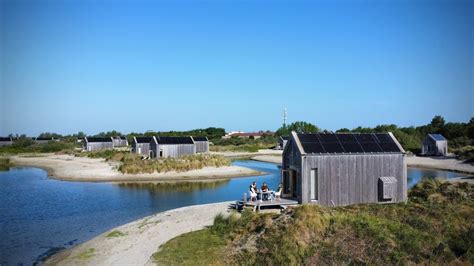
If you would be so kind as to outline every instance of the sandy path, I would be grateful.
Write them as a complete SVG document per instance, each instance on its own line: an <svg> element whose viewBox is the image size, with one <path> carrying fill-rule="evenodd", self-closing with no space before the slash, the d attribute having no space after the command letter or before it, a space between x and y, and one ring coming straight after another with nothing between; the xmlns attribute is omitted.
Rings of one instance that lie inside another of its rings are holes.
<svg viewBox="0 0 474 266"><path fill-rule="evenodd" d="M48 265L143 265L152 263L151 258L152 254L157 251L159 246L165 243L175 237L185 233L201 229L212 224L215 216L220 213L225 214L229 212L228 207L234 201L211 204L190 206L176 209L153 215L116 228L68 250L59 253L50 258L46 263ZM107 235L114 231L119 231L125 235L114 237L107 237Z"/></svg>
<svg viewBox="0 0 474 266"><path fill-rule="evenodd" d="M81 157L77 157L69 155L58 155L51 154L40 156L15 156L11 158L15 165L24 166L34 166L47 169L52 177L60 180L77 181L104 182L159 181L182 181L220 179L233 177L259 175L263 173L247 168L238 166L214 167L206 167L202 169L183 172L175 172L144 174L122 174L117 170L119 165L117 162L108 162L103 159L98 159Z"/></svg>
<svg viewBox="0 0 474 266"><path fill-rule="evenodd" d="M260 155L256 156L250 158L253 160L265 162L269 162L272 163L281 164L282 162L282 155L276 156L278 155Z"/></svg>

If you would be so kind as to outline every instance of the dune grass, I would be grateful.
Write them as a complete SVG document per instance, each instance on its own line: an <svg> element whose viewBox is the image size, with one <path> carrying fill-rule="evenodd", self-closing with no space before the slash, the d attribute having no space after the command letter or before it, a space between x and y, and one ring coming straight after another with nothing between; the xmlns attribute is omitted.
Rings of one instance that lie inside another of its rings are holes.
<svg viewBox="0 0 474 266"><path fill-rule="evenodd" d="M6 171L10 169L13 165L10 160L9 158L4 158L0 157L0 171Z"/></svg>
<svg viewBox="0 0 474 266"><path fill-rule="evenodd" d="M259 265L332 264L374 264L378 265L407 264L474 264L474 185L466 183L452 184L435 180L424 180L409 191L409 202L396 204L364 204L330 208L313 205L304 205L289 209L281 215L243 212L241 217L233 216L226 218L217 216L213 226L200 232L181 236L163 245L158 254L165 256L167 264L190 263L198 258L191 255L207 242L206 235L218 236L215 242L220 252L209 252L204 256L207 261L218 261L222 256L226 256L224 264L242 263ZM186 257L175 257L180 247L189 242L193 242L187 251L190 255Z"/></svg>

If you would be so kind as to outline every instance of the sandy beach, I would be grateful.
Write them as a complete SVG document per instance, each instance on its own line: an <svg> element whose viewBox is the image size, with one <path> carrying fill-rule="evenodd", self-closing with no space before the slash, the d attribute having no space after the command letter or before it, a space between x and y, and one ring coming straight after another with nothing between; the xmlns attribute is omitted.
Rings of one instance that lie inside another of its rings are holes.
<svg viewBox="0 0 474 266"><path fill-rule="evenodd" d="M247 168L238 166L212 167L206 167L202 169L183 172L173 172L146 174L123 174L118 171L119 163L102 159L79 157L68 155L60 155L49 154L38 156L15 156L11 157L13 163L17 166L30 166L42 168L48 170L50 176L55 179L71 181L104 182L128 182L151 181L189 181L196 180L201 181L228 178L246 176L259 175L263 173Z"/></svg>
<svg viewBox="0 0 474 266"><path fill-rule="evenodd" d="M61 252L53 256L46 261L46 265L143 265L152 264L151 258L152 254L158 250L159 246L165 243L175 237L185 233L202 229L206 226L212 225L214 217L220 213L225 215L229 212L228 207L234 201L211 204L198 205L180 208L160 213L126 224L104 233L86 242L67 250Z"/></svg>

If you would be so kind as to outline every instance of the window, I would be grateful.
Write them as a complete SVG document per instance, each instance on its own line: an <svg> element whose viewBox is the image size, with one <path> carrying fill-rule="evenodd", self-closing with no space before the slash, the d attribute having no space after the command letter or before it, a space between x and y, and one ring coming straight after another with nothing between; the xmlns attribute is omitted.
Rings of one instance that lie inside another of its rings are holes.
<svg viewBox="0 0 474 266"><path fill-rule="evenodd" d="M313 200L318 200L318 169L316 168L312 169L311 168L310 181L310 191L311 195L310 199Z"/></svg>

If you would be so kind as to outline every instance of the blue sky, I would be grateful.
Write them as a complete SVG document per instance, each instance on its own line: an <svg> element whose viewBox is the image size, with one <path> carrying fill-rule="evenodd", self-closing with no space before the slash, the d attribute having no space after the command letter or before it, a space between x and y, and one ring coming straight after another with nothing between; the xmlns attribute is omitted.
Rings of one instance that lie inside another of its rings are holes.
<svg viewBox="0 0 474 266"><path fill-rule="evenodd" d="M468 121L474 114L474 1L422 1L412 0L388 1L96 1L61 0L49 1L0 0L0 7L0 79L0 134L23 133L34 135L44 132L70 133L81 131L91 134L114 129L124 132L154 130L182 130L212 126L223 127L229 130L275 130L280 126L282 109L287 106L289 121L308 121L326 129L348 128L393 123L403 126L427 124L434 115L442 115L449 121Z"/></svg>

